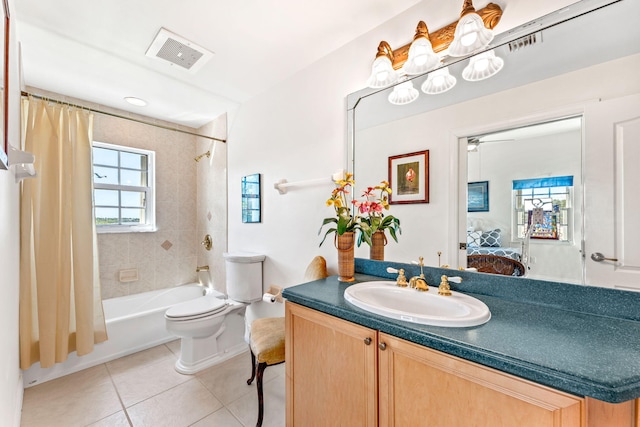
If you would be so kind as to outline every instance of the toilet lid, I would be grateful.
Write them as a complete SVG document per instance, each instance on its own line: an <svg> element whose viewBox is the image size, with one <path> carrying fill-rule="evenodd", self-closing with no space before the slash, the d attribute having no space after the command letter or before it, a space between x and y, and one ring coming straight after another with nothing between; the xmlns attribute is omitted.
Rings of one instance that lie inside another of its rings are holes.
<svg viewBox="0 0 640 427"><path fill-rule="evenodd" d="M165 316L168 318L180 319L198 317L216 313L225 309L228 304L225 300L217 298L213 295L205 295L205 296L174 305L166 311Z"/></svg>

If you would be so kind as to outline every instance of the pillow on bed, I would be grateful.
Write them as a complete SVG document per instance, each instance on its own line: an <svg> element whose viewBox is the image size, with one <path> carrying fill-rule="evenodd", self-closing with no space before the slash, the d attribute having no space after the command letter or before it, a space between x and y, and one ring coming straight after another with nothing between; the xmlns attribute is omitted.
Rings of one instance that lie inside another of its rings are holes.
<svg viewBox="0 0 640 427"><path fill-rule="evenodd" d="M501 247L501 240L500 229L496 229L482 232L479 240L479 246L484 247Z"/></svg>
<svg viewBox="0 0 640 427"><path fill-rule="evenodd" d="M479 247L481 242L482 231L468 231L467 234L467 246L470 247Z"/></svg>

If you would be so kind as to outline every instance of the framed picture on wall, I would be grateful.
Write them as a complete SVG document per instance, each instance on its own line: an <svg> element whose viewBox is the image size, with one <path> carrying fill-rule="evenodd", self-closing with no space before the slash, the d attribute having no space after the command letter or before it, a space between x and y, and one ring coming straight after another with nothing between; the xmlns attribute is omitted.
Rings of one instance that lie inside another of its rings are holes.
<svg viewBox="0 0 640 427"><path fill-rule="evenodd" d="M416 152L388 157L388 178L392 193L389 199L389 204L429 203L429 150Z"/></svg>
<svg viewBox="0 0 640 427"><path fill-rule="evenodd" d="M253 175L244 176L241 181L242 213L242 223L261 223L261 179L260 174L251 174Z"/></svg>
<svg viewBox="0 0 640 427"><path fill-rule="evenodd" d="M481 181L477 182L468 182L468 212L489 212L489 190L488 181Z"/></svg>
<svg viewBox="0 0 640 427"><path fill-rule="evenodd" d="M535 210L529 210L527 223L530 230L530 239L539 239L558 240L559 238L557 219L559 213L550 211L543 211L540 207L540 212L539 216L535 215Z"/></svg>

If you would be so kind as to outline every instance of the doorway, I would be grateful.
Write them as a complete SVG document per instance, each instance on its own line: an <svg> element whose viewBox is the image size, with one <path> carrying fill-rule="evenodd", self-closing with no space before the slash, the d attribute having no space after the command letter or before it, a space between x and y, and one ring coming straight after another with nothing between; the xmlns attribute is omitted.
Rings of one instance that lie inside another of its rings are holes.
<svg viewBox="0 0 640 427"><path fill-rule="evenodd" d="M461 156L466 156L467 172L464 191L467 195L467 206L464 224L467 242L464 256L484 254L515 260L522 265L512 275L523 275L530 278L579 284L584 282L584 259L582 255L583 227L583 197L582 190L583 162L582 157L583 136L581 115L468 137L461 139ZM495 257L496 261L505 261Z"/></svg>

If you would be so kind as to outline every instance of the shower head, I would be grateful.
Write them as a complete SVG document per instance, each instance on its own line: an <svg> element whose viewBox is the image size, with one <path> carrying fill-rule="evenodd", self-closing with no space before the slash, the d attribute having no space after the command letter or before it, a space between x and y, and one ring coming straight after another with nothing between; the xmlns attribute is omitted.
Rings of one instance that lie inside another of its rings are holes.
<svg viewBox="0 0 640 427"><path fill-rule="evenodd" d="M211 151L208 151L204 153L199 155L194 158L195 161L198 162L205 156L209 158L211 157Z"/></svg>

